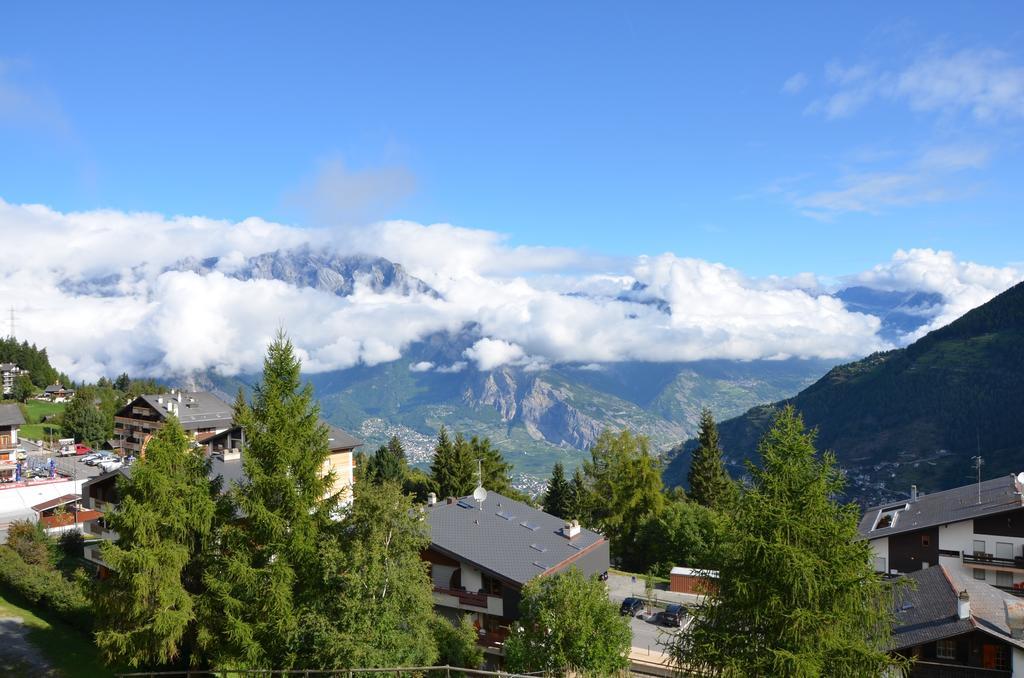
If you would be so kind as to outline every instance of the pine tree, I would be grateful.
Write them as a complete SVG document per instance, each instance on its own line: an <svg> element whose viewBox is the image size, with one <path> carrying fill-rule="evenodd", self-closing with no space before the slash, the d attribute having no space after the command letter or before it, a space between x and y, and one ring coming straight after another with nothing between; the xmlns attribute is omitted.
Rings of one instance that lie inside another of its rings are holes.
<svg viewBox="0 0 1024 678"><path fill-rule="evenodd" d="M698 437L698 446L693 454L687 478L690 488L690 497L698 503L711 508L722 508L734 499L735 487L724 466L720 449L718 430L710 409L704 407L701 414Z"/></svg>
<svg viewBox="0 0 1024 678"><path fill-rule="evenodd" d="M365 478L371 482L377 483L390 482L399 484L403 483L408 472L408 468L403 447L397 436L392 436L387 445L381 445L372 456L366 460Z"/></svg>
<svg viewBox="0 0 1024 678"><path fill-rule="evenodd" d="M565 519L569 518L572 511L572 488L565 477L564 468L561 462L556 462L553 467L551 477L548 484L543 504L543 510L548 513L557 517Z"/></svg>
<svg viewBox="0 0 1024 678"><path fill-rule="evenodd" d="M568 518L577 520L590 528L594 524L589 512L589 490L586 484L585 477L581 468L577 467L573 473L570 489L569 509L567 517Z"/></svg>
<svg viewBox="0 0 1024 678"><path fill-rule="evenodd" d="M120 539L103 544L102 555L113 574L100 584L96 598L98 614L96 641L107 661L127 664L133 667L172 664L184 666L204 665L205 659L196 647L200 623L195 602L204 593L203 574L210 561L218 521L215 498L217 488L207 478L207 463L193 447L174 417L151 439L145 454L132 468L132 475L119 486L122 498L117 510L107 517Z"/></svg>
<svg viewBox="0 0 1024 678"><path fill-rule="evenodd" d="M759 445L762 467L747 463L753 484L740 495L728 521L724 522L717 594L698 610L690 634L677 637L671 652L677 663L703 675L881 676L900 664L887 653L893 621L892 586L874 574L871 548L858 534L859 508L854 504L839 504L834 499L846 484L832 453L816 454L813 432L805 432L802 420L790 406L781 411Z"/></svg>
<svg viewBox="0 0 1024 678"><path fill-rule="evenodd" d="M442 425L438 435L434 458L431 467L431 476L441 497L460 497L470 494L475 487L476 467L469 444L461 434L457 434L454 442L449 438L446 428Z"/></svg>
<svg viewBox="0 0 1024 678"><path fill-rule="evenodd" d="M260 384L254 388L252 404L237 402L233 420L246 431L242 463L246 478L231 495L241 519L224 530L224 555L215 574L205 578L211 593L207 601L221 626L204 639L218 666L288 669L308 659L296 656L293 641L298 632L303 609L324 595L318 586L320 541L338 510L337 497L329 494L334 477L323 473L328 455L328 429L321 423L310 385L300 385L300 363L290 342L281 331L269 347Z"/></svg>

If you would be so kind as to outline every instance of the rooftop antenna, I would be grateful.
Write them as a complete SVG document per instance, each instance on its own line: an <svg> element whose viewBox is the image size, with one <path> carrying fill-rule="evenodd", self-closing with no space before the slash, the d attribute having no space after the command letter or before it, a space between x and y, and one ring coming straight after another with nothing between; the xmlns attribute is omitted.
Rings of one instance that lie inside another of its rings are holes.
<svg viewBox="0 0 1024 678"><path fill-rule="evenodd" d="M971 458L975 461L975 464L977 476L977 484L978 498L977 503L980 504L981 502L981 468L983 464L983 460L980 454Z"/></svg>
<svg viewBox="0 0 1024 678"><path fill-rule="evenodd" d="M482 483L482 467L481 460L478 458L478 469L477 473L478 477L478 485L473 493L473 497L477 502L479 510L482 511L483 502L486 500L488 494Z"/></svg>

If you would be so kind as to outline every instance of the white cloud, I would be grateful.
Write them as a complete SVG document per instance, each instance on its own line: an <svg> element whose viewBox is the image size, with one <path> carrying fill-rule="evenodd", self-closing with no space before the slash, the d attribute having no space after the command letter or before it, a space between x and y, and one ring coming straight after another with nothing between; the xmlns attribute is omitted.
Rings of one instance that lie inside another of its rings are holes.
<svg viewBox="0 0 1024 678"><path fill-rule="evenodd" d="M878 318L848 311L813 274L753 279L725 265L667 254L619 262L595 258L575 250L509 246L499 233L440 224L427 226L408 222L383 222L357 233L350 229L301 229L253 218L238 222L110 211L62 213L37 205L13 205L0 201L0 231L9 250L22 253L0 272L0 297L17 309L20 336L47 347L55 364L78 380L118 374L165 376L212 368L227 373L259 370L266 345L278 327L287 328L308 371L319 372L396 360L415 342L439 333L476 332L475 341L462 359L446 364L425 360L409 368L447 373L512 364L534 370L552 363L597 364L627 360L678 361L712 358L751 359L792 356L838 358L857 356L882 347ZM385 256L401 263L442 295L379 293L358 280L351 295L343 297L274 280L238 280L229 275L250 255L306 244ZM934 310L937 323L985 300L1019 278L1019 271L958 262L949 254L914 249L856 278L879 287L902 287L940 291L949 302ZM207 275L165 269L184 256L221 258L215 271ZM110 275L122 277L99 289L83 283Z"/></svg>
<svg viewBox="0 0 1024 678"><path fill-rule="evenodd" d="M427 361L421 361L409 365L409 370L413 372L428 372L434 368L434 363Z"/></svg>
<svg viewBox="0 0 1024 678"><path fill-rule="evenodd" d="M1024 279L1024 269L1018 266L992 267L958 260L952 252L924 248L897 251L890 260L851 278L854 282L885 290L934 292L941 295L946 302L924 327L907 337L905 341L911 341L954 320L970 310L985 303L998 294Z"/></svg>
<svg viewBox="0 0 1024 678"><path fill-rule="evenodd" d="M841 118L851 115L877 99L904 103L915 111L949 114L968 112L977 120L986 122L1024 117L1024 68L1005 52L993 49L965 49L950 53L934 48L898 69L881 70L871 64L857 64L846 67L834 62L826 66L826 79L835 89L831 94L812 103L807 112L824 114L826 118Z"/></svg>
<svg viewBox="0 0 1024 678"><path fill-rule="evenodd" d="M808 77L802 72L798 72L789 77L782 85L782 92L789 94L796 94L802 91L808 84Z"/></svg>

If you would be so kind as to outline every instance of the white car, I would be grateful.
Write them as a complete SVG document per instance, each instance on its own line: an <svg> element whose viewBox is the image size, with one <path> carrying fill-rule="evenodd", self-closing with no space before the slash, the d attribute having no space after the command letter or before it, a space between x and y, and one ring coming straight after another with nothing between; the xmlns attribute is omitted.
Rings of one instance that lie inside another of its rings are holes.
<svg viewBox="0 0 1024 678"><path fill-rule="evenodd" d="M89 464L102 456L100 453L94 453L83 456L78 460L80 461Z"/></svg>
<svg viewBox="0 0 1024 678"><path fill-rule="evenodd" d="M119 469L124 465L120 460L115 459L111 460L103 461L97 464L97 467L106 472L110 472Z"/></svg>
<svg viewBox="0 0 1024 678"><path fill-rule="evenodd" d="M74 444L62 446L59 450L57 454L62 457L71 456L75 456L77 453Z"/></svg>

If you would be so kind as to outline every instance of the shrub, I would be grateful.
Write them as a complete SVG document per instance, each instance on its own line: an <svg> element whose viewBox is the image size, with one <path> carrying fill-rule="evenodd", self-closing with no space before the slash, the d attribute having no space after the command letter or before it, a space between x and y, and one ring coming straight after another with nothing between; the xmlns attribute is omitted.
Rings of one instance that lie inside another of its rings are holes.
<svg viewBox="0 0 1024 678"><path fill-rule="evenodd" d="M80 576L74 581L67 580L57 571L48 566L26 562L15 550L6 546L0 546L0 587L17 594L32 604L50 610L69 624L83 630L90 630L92 625L92 614L90 602L86 594L83 580Z"/></svg>

